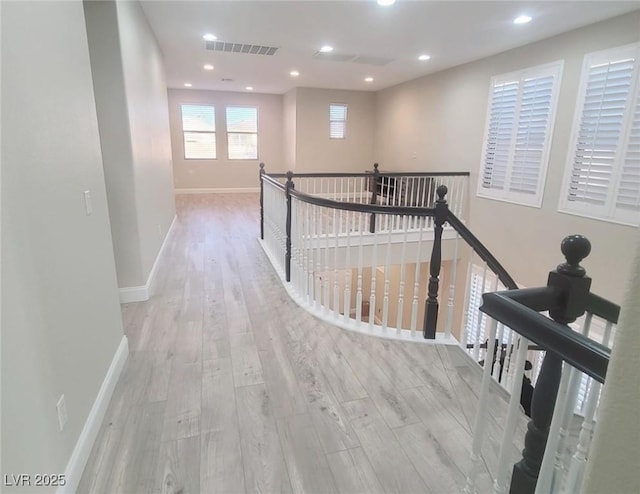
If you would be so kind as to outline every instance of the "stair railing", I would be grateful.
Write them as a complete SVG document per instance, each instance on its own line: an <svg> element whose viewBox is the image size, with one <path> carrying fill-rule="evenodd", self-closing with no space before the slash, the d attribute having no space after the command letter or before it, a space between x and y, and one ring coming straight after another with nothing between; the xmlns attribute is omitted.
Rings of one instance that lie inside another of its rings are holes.
<svg viewBox="0 0 640 494"><path fill-rule="evenodd" d="M491 317L488 339L494 342L498 323L511 327L517 336L515 375L522 375L529 346L533 343L545 351L539 375L535 384L531 408L531 419L526 429L522 458L513 466L514 439L518 423L524 418L519 408L522 380L517 378L511 382L511 395L506 416L495 470L492 474L495 493L540 494L579 492L597 411L600 387L604 381L609 360L612 334L619 312L619 307L590 292L590 281L580 263L590 252L590 243L583 237L575 235L565 238L561 247L567 261L550 273L546 287L505 291L484 294L481 311ZM472 458L473 467L468 476L465 492L474 492L478 473L484 468L482 460L485 456L483 446L489 415L491 388L490 370L485 366L473 432ZM599 341L590 338L594 317L605 321L605 329ZM585 322L579 332L569 326L582 316ZM487 361L491 361L495 346L487 345Z"/></svg>

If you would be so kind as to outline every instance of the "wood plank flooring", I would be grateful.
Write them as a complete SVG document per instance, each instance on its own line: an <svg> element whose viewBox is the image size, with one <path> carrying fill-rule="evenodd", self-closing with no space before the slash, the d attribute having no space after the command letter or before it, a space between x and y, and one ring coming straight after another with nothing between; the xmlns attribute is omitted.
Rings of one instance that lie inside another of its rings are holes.
<svg viewBox="0 0 640 494"><path fill-rule="evenodd" d="M463 359L454 357L461 350L379 339L347 332L316 319L290 300L260 247L258 198L256 194L177 195L177 222L159 267L157 293L148 302L123 305L123 320L130 347L130 355L80 483L79 493L343 493L449 493L461 490L469 466L470 426L478 399L469 384L472 375Z"/></svg>

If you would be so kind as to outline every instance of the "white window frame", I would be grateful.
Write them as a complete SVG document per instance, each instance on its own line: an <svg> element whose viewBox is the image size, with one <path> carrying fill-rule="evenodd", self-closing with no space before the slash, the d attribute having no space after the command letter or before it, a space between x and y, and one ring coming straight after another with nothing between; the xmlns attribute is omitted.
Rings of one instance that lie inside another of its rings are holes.
<svg viewBox="0 0 640 494"><path fill-rule="evenodd" d="M636 212L617 208L616 203L622 172L623 161L627 155L634 113L640 110L640 42L587 54L584 59L577 96L570 143L558 209L559 212L615 223L633 226L638 226L640 222L640 210ZM620 132L613 161L613 168L604 206L568 199L575 158L578 146L580 129L585 103L590 68L596 65L609 63L615 60L623 60L627 58L635 58L629 90L625 105Z"/></svg>
<svg viewBox="0 0 640 494"><path fill-rule="evenodd" d="M342 140L346 139L347 122L348 114L348 105L344 103L329 103L329 138L332 140ZM332 107L339 107L344 108L344 119L332 119ZM342 123L342 132L340 136L332 136L332 123Z"/></svg>
<svg viewBox="0 0 640 494"><path fill-rule="evenodd" d="M189 161L198 161L217 160L217 147L216 124L216 113L215 106L211 104L193 103L182 103L180 106L180 120L182 133L183 155L184 160ZM185 130L183 108L188 106L197 107L205 107L213 109L213 130ZM213 156L205 157L188 157L187 154L187 143L186 145L187 134L203 134L212 135L214 145Z"/></svg>
<svg viewBox="0 0 640 494"><path fill-rule="evenodd" d="M560 60L554 62L492 77L490 84L483 140L483 145L477 187L477 197L507 202L527 206L540 208L542 204L548 166L549 156L554 129L564 61ZM516 148L522 106L523 84L526 79L548 77L553 77L545 135L541 150L539 168L535 193L528 193L510 190L513 168L513 161L517 152L525 154L526 150ZM494 89L510 82L518 82L518 89L516 105L514 112L514 122L508 146L506 172L504 187L500 189L488 187L484 187L485 166L487 162L486 158L489 146L489 133L491 124Z"/></svg>
<svg viewBox="0 0 640 494"><path fill-rule="evenodd" d="M227 157L229 161L252 161L259 160L259 109L257 106L249 105L229 105L225 107L225 115L226 133L227 137L226 141L227 147ZM236 131L229 131L228 112L229 108L251 109L255 109L256 115L256 132ZM246 135L256 135L256 153L255 157L247 158L244 157L240 158L230 156L230 136L235 134Z"/></svg>

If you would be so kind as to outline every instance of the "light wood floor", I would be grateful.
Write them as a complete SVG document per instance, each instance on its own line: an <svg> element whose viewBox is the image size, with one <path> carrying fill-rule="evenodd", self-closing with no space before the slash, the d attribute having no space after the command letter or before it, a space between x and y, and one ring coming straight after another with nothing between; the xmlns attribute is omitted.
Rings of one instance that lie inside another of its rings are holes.
<svg viewBox="0 0 640 494"><path fill-rule="evenodd" d="M159 268L157 294L148 302L123 305L123 318L131 352L82 478L78 492L167 493L332 493L458 493L469 467L470 428L476 408L475 377L457 349L377 339L341 330L314 318L289 299L259 246L259 214L257 194L177 196L178 219Z"/></svg>

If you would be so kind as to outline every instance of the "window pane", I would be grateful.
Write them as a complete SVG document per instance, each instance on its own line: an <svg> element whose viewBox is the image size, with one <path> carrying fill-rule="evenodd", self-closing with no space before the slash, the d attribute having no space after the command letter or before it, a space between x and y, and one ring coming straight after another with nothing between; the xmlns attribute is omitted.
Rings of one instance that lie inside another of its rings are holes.
<svg viewBox="0 0 640 494"><path fill-rule="evenodd" d="M330 122L330 138L335 139L345 139L345 132L346 122L336 121L338 122Z"/></svg>
<svg viewBox="0 0 640 494"><path fill-rule="evenodd" d="M213 106L199 105L182 105L182 117L183 131L200 131L215 132L215 109Z"/></svg>
<svg viewBox="0 0 640 494"><path fill-rule="evenodd" d="M184 139L185 159L216 159L216 150L215 133L184 132Z"/></svg>
<svg viewBox="0 0 640 494"><path fill-rule="evenodd" d="M258 159L257 133L228 133L228 151L229 159Z"/></svg>
<svg viewBox="0 0 640 494"><path fill-rule="evenodd" d="M329 109L330 117L330 121L345 121L347 117L347 105L338 105L332 104Z"/></svg>
<svg viewBox="0 0 640 494"><path fill-rule="evenodd" d="M256 133L258 132L257 125L257 108L253 107L226 107L227 125L227 132L245 132Z"/></svg>

